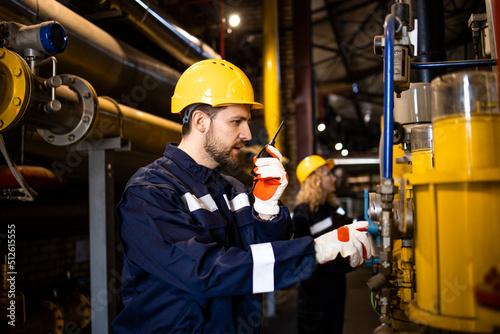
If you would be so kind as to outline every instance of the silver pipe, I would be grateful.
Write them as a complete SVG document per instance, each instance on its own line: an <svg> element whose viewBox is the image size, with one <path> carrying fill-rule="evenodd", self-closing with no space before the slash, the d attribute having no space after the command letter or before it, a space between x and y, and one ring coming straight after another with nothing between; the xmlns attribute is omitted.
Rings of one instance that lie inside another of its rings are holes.
<svg viewBox="0 0 500 334"><path fill-rule="evenodd" d="M170 106L170 99L165 97L173 95L175 85L180 76L179 72L134 48L114 38L106 32L61 4L54 0L12 0L3 2L0 6L0 20L15 21L26 25L51 20L55 20L63 25L68 35L68 44L66 50L57 56L58 62L58 69L60 73L70 73L86 79L96 90L98 94L110 96L123 104L155 114L161 113L162 117L178 120L169 112Z"/></svg>
<svg viewBox="0 0 500 334"><path fill-rule="evenodd" d="M203 59L216 58L222 58L212 48L173 23L173 19L152 1L134 0L111 0L111 7L122 10L128 14L128 18L132 20L143 34L149 39L161 48L171 54L185 65L189 66L195 62Z"/></svg>
<svg viewBox="0 0 500 334"><path fill-rule="evenodd" d="M59 76L62 83L56 90L56 99L61 103L61 110L50 113L39 113L40 106L50 101L50 94L34 91L29 98L32 103L28 106L26 111L22 112L24 116L22 123L37 128L37 132L48 142L53 145L60 146L74 145L86 141L85 147L101 142L103 138L111 138L116 137L130 141L132 148L145 153L160 154L164 151L166 143L171 141L179 142L181 138L181 124L120 104L108 97L98 97L88 82L76 76L64 74ZM36 77L34 81L40 81Z"/></svg>

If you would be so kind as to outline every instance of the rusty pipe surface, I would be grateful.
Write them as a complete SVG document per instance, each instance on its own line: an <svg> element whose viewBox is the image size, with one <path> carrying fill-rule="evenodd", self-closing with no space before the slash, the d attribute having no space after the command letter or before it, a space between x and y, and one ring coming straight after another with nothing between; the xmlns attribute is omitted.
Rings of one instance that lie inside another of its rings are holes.
<svg viewBox="0 0 500 334"><path fill-rule="evenodd" d="M3 2L0 6L0 19L7 21L11 20L27 25L54 19L63 25L68 35L68 44L66 50L61 54L57 55L59 73L70 73L84 78L90 82L99 95L107 95L112 97L123 104L177 121L181 121L170 113L170 99L164 97L173 95L175 84L180 76L179 72L134 48L116 39L103 30L56 1L52 0L12 0Z"/></svg>

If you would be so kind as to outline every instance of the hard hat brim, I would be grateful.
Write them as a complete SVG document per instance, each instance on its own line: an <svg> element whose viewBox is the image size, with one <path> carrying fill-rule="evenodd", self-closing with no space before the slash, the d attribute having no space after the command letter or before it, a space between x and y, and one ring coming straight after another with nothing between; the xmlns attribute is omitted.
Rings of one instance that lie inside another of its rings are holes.
<svg viewBox="0 0 500 334"><path fill-rule="evenodd" d="M330 170L334 168L335 167L335 163L333 159L328 159L327 161L326 159L326 164L327 166Z"/></svg>

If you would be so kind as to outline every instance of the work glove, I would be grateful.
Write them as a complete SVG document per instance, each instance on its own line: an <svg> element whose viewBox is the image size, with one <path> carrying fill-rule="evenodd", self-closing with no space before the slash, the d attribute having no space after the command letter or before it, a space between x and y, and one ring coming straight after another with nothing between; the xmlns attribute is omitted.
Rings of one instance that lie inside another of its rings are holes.
<svg viewBox="0 0 500 334"><path fill-rule="evenodd" d="M254 179L254 183L253 194L255 198L254 207L255 211L260 214L273 215L278 214L280 210L278 202L284 191L288 183L288 176L282 164L282 155L273 145L265 145L266 154L261 157L254 157L255 168L253 169Z"/></svg>
<svg viewBox="0 0 500 334"><path fill-rule="evenodd" d="M356 267L362 264L364 260L370 259L374 250L372 241L367 231L368 223L367 221L360 221L343 226L330 232L326 233L315 239L316 260L319 264L323 264L333 260L340 254L344 258L349 257L351 267Z"/></svg>

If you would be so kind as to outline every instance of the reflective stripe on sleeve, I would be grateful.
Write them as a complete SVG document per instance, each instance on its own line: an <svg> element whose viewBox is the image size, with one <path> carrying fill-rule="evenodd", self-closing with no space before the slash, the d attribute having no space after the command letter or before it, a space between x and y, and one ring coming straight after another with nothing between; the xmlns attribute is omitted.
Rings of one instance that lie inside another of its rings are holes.
<svg viewBox="0 0 500 334"><path fill-rule="evenodd" d="M333 225L333 222L331 217L328 217L323 220L318 222L310 227L310 231L311 235L315 235L315 234L320 232L328 228Z"/></svg>
<svg viewBox="0 0 500 334"><path fill-rule="evenodd" d="M261 293L270 292L274 291L274 267L275 259L273 249L271 243L264 243L260 244L256 244L250 245L252 253L253 261L253 294Z"/></svg>
<svg viewBox="0 0 500 334"><path fill-rule="evenodd" d="M231 200L231 205L230 209L234 212L235 212L245 207L249 207L250 205L249 199L247 194L243 193L242 193L240 194L239 194Z"/></svg>

